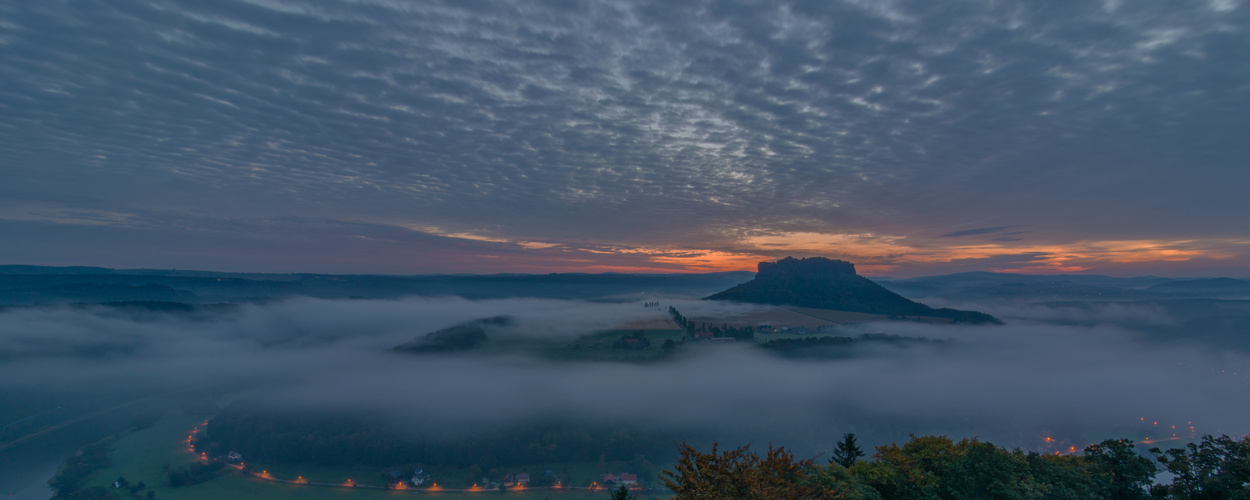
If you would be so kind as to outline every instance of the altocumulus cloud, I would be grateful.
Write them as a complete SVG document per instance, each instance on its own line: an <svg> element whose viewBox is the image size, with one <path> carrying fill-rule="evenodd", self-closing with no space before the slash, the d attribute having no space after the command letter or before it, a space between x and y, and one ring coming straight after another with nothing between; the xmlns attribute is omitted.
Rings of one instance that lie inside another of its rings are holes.
<svg viewBox="0 0 1250 500"><path fill-rule="evenodd" d="M57 243L114 242L118 262L137 234L157 234L143 257L234 265L314 241L334 249L300 263L327 267L352 250L379 252L385 269L413 269L411 262L385 251L382 234L399 227L532 245L483 253L595 257L578 245L768 253L749 238L789 233L852 234L871 232L914 238L1020 224L1035 245L1095 239L1168 241L1239 237L1228 218L1249 208L1232 190L1250 180L1237 162L1248 152L1237 133L1247 125L1247 7L1236 1L1039 3L978 1L949 4L917 1L671 2L458 2L245 0L195 1L16 2L0 6L0 57L7 83L0 91L0 150L6 158L0 217L7 232L55 234ZM320 233L328 226L352 228L342 249ZM35 240L18 246L19 257L33 259L49 250ZM457 244L432 238L426 255L452 255ZM176 242L199 237L219 241L210 250ZM66 226L93 224L90 234ZM86 258L66 251L58 259Z"/></svg>

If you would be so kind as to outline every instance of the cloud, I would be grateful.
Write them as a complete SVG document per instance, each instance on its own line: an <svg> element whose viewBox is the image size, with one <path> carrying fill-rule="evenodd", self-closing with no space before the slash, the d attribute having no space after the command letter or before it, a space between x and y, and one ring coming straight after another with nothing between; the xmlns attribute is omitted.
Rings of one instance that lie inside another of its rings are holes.
<svg viewBox="0 0 1250 500"><path fill-rule="evenodd" d="M497 240L711 252L742 244L752 233L950 235L949 220L975 220L986 228L1026 225L1041 240L1195 240L1237 237L1222 214L1244 213L1244 140L1249 90L1243 84L1246 12L1237 2L1138 2L1105 9L1095 4L1039 8L1025 2L975 2L937 6L917 3L801 2L749 5L684 2L588 2L575 7L502 1L468 5L375 1L227 0L210 3L165 0L141 3L31 4L0 11L6 29L0 58L10 82L0 94L0 150L7 160L4 199L65 206L67 210L136 214L138 227L205 215L278 221L292 217L440 228L444 233ZM258 238L271 237L244 224L234 230ZM119 229L99 236L121 241L129 234ZM308 231L287 242L318 240Z"/></svg>
<svg viewBox="0 0 1250 500"><path fill-rule="evenodd" d="M1141 417L1168 422L1193 422L1205 432L1243 432L1246 405L1226 398L1246 386L1250 357L1182 341L1163 345L1143 341L1117 323L1141 321L1141 310L1113 305L1104 311L1024 308L1007 327L980 327L890 323L848 327L845 334L886 333L949 340L944 344L858 348L853 358L833 361L791 361L740 346L691 350L685 357L664 363L635 364L540 361L522 354L407 358L383 349L461 320L498 314L516 315L518 328L498 335L558 339L664 313L627 304L598 304L544 300L467 301L455 298L393 301L339 301L305 300L248 306L198 317L135 315L108 309L59 308L7 310L0 326L0 350L11 355L0 367L0 392L39 390L52 394L88 389L100 394L260 386L273 407L311 411L359 411L430 429L511 423L555 415L599 421L645 421L673 429L702 429L728 436L786 436L814 452L826 448L845 431L862 432L876 440L930 432L978 436L1003 444L1037 447L1043 435L1123 437ZM688 315L733 313L732 304L683 302L677 306ZM1170 325L1167 314L1154 310L1152 324ZM1172 404L1158 405L1158 394L1168 394Z"/></svg>
<svg viewBox="0 0 1250 500"><path fill-rule="evenodd" d="M923 269L942 263L969 262L1000 272L1049 273L1078 272L1111 265L1168 262L1183 262L1213 259L1243 259L1246 241L1238 239L1206 241L1184 240L1177 241L1155 240L1096 240L1043 243L1036 241L1020 244L1021 238L994 238L993 243L971 244L951 244L943 239L949 236L928 239L868 233L858 234L834 234L807 232L765 234L744 238L742 249L779 257L790 254L831 256L855 262L874 274L918 268Z"/></svg>
<svg viewBox="0 0 1250 500"><path fill-rule="evenodd" d="M993 227L989 227L956 231L940 235L940 237L957 237L981 235L999 233L1019 226L997 226Z"/></svg>

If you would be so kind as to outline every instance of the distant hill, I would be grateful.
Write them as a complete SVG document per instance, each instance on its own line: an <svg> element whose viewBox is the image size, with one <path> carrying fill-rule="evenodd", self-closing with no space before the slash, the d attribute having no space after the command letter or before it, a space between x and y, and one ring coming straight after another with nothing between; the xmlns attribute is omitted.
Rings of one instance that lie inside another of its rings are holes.
<svg viewBox="0 0 1250 500"><path fill-rule="evenodd" d="M893 280L881 280L882 286L910 298L940 297L948 300L967 301L1022 300L1116 299L1157 298L1157 293L1147 290L1151 286L1170 281L1166 278L1147 276L1131 278L1120 278L1096 275L1035 275L989 272L969 272L953 274Z"/></svg>
<svg viewBox="0 0 1250 500"><path fill-rule="evenodd" d="M404 276L367 275L225 273L202 271L0 265L0 306L66 303L93 303L127 301L162 301L196 303L248 302L305 297L332 299L391 299L413 296L457 296L472 300L523 297L592 300L634 300L652 294L698 297L750 279L750 272L733 272L698 274L592 274L570 273L474 275L426 275Z"/></svg>
<svg viewBox="0 0 1250 500"><path fill-rule="evenodd" d="M919 299L934 297L955 301L1021 301L1108 300L1145 300L1205 298L1223 298L1250 294L1250 280L1227 278L1182 279L1153 276L1125 277L1068 274L1046 275L1035 275L989 272L969 272L955 274L899 279L878 279L881 285L908 298Z"/></svg>
<svg viewBox="0 0 1250 500"><path fill-rule="evenodd" d="M984 313L951 309L936 309L908 299L883 287L872 281L857 274L852 263L819 257L800 259L788 257L775 262L761 262L758 266L758 273L752 280L707 297L708 300L721 300L763 304L795 306L897 316L925 316L946 318L965 323L1002 323L998 319Z"/></svg>
<svg viewBox="0 0 1250 500"><path fill-rule="evenodd" d="M135 285L112 283L68 283L41 287L17 287L0 289L0 304L31 304L152 301L169 302L193 302L198 300L195 293L159 284L147 284Z"/></svg>
<svg viewBox="0 0 1250 500"><path fill-rule="evenodd" d="M1221 278L1213 278L1177 281L1163 283L1149 287L1149 290L1154 292L1175 293L1225 294L1250 294L1250 281L1223 277Z"/></svg>

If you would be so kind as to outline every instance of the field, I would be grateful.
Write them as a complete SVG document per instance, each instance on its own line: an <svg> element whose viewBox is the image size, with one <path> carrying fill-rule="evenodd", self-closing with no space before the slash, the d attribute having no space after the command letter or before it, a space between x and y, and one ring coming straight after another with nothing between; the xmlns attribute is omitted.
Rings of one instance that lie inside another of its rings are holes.
<svg viewBox="0 0 1250 500"><path fill-rule="evenodd" d="M167 498L163 493L168 490L164 466L177 467L186 466L194 462L194 457L186 450L184 442L188 431L205 421L205 416L168 416L158 421L148 428L124 433L116 443L110 455L113 465L94 473L84 486L105 486L112 490L112 484L119 477L123 477L132 484L143 482L152 490L157 492L157 498Z"/></svg>
<svg viewBox="0 0 1250 500"><path fill-rule="evenodd" d="M164 466L184 467L195 462L195 458L186 448L185 441L190 431L205 420L205 416L169 416L144 429L126 432L120 436L109 456L114 464L93 474L84 486L104 486L118 498L144 500L149 491L159 500L275 499L328 500L363 500L407 498L413 496L451 500L494 498L517 500L601 500L609 497L606 491L532 489L523 491L506 491L457 492L416 490L404 491L291 484L247 476L234 469L227 469L222 475L204 483L176 488L169 486ZM385 471L365 468L342 468L254 465L278 478L293 479L301 475L314 482L340 482L352 477L362 484L380 484ZM547 468L567 473L572 482L587 482L594 479L603 469L618 471L625 465L611 462L605 464L550 464L518 469L534 472ZM143 481L147 487L131 497L126 490L113 489L112 483L122 476L133 485ZM431 470L437 477L467 477L467 470ZM448 487L460 486L461 481L451 480Z"/></svg>
<svg viewBox="0 0 1250 500"><path fill-rule="evenodd" d="M547 344L539 347L538 352L549 359L567 361L637 361L658 358L664 354L662 347L665 340L681 341L685 335L684 330L671 329L623 329L600 332L580 337L573 341L556 344ZM628 349L612 347L614 343L620 340L623 335L632 335L641 332L650 341L650 347L646 349Z"/></svg>

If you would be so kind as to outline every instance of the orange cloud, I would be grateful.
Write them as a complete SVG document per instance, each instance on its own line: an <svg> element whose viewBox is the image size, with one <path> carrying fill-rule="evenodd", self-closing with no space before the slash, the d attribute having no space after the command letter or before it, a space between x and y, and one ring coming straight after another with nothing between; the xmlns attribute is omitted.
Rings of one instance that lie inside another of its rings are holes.
<svg viewBox="0 0 1250 500"><path fill-rule="evenodd" d="M649 260L659 263L677 265L690 271L709 272L747 270L755 270L758 262L771 259L766 256L748 253L739 253L720 251L690 251L676 253L670 252L649 256Z"/></svg>
<svg viewBox="0 0 1250 500"><path fill-rule="evenodd" d="M1240 254L1229 247L1244 246L1250 242L1237 240L1126 240L1080 241L1058 244L1003 243L968 245L953 245L937 240L915 240L906 237L870 234L836 234L796 232L751 237L742 241L745 247L774 253L792 253L834 256L865 264L859 267L866 272L888 272L900 265L945 263L962 260L976 260L1015 256L1027 256L1026 265L1015 268L998 268L993 270L1005 272L1056 273L1087 271L1092 265L1160 262L1180 262L1198 259L1230 259Z"/></svg>
<svg viewBox="0 0 1250 500"><path fill-rule="evenodd" d="M1243 254L1250 241L1222 239L1196 240L1192 239L1086 240L1062 243L1001 242L976 244L953 244L949 238L919 238L869 233L839 233L795 232L758 235L742 239L731 249L668 248L512 239L466 231L448 231L433 227L407 226L411 229L446 237L498 244L517 249L536 260L523 267L589 272L706 272L754 270L758 262L787 255L841 258L855 263L860 271L867 274L887 274L902 267L927 266L963 261L1007 259L1016 263L989 269L1000 272L1047 274L1085 272L1103 265L1190 261L1197 259L1231 259Z"/></svg>

